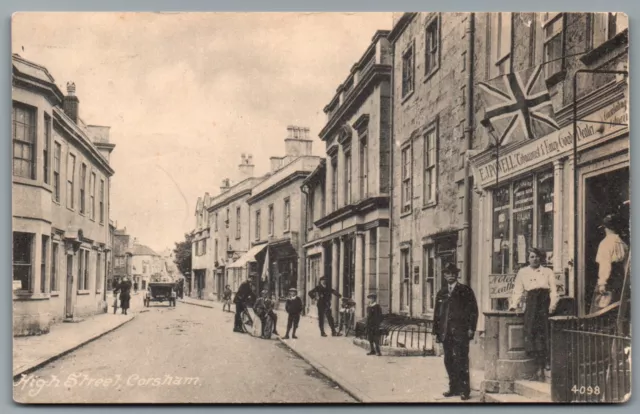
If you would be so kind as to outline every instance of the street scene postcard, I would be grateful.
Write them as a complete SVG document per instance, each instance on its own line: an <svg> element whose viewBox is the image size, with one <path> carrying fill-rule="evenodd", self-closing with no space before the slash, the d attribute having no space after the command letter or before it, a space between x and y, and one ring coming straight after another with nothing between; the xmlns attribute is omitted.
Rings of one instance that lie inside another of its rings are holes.
<svg viewBox="0 0 640 414"><path fill-rule="evenodd" d="M629 25L627 15L620 11L596 13L452 12L371 13L17 13L12 16L12 145L13 397L24 404L239 403L284 404L325 403L625 403L631 398L630 247Z"/></svg>

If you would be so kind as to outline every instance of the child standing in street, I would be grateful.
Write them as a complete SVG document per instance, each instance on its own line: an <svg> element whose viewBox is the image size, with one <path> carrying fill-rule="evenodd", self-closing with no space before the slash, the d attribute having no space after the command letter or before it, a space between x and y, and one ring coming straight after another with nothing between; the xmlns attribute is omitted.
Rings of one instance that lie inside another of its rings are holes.
<svg viewBox="0 0 640 414"><path fill-rule="evenodd" d="M285 309L288 314L287 329L286 334L282 339L289 339L289 334L292 327L293 329L292 339L297 339L296 332L298 328L301 313L303 309L302 299L297 295L297 289L291 288L289 290L290 296L286 302Z"/></svg>
<svg viewBox="0 0 640 414"><path fill-rule="evenodd" d="M371 351L366 355L374 355L381 356L380 347L380 326L383 318L381 306L377 302L377 295L372 293L367 296L369 303L367 307L367 315L366 326L367 336L370 343Z"/></svg>

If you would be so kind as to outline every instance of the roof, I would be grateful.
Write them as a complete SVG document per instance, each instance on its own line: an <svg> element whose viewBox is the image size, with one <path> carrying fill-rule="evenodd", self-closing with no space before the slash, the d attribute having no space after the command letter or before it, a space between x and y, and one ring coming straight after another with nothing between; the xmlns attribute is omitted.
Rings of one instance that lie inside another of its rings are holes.
<svg viewBox="0 0 640 414"><path fill-rule="evenodd" d="M19 71L25 74L45 82L51 83L55 83L54 79L45 67L32 62L26 60L17 54L13 54L12 59L13 66Z"/></svg>
<svg viewBox="0 0 640 414"><path fill-rule="evenodd" d="M133 246L132 253L135 256L140 256L144 255L151 256L159 256L157 253L147 246L138 244Z"/></svg>

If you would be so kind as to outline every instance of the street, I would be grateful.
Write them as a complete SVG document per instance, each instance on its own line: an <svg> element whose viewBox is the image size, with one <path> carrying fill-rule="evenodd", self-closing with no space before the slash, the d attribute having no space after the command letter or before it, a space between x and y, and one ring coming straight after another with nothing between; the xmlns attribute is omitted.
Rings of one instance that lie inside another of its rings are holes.
<svg viewBox="0 0 640 414"><path fill-rule="evenodd" d="M276 340L267 341L232 332L233 313L223 313L219 307L212 309L178 303L175 309L159 304L152 304L148 311L143 311L131 322L95 341L57 360L14 383L14 401L26 403L280 403L342 403L355 402L351 397L308 365Z"/></svg>

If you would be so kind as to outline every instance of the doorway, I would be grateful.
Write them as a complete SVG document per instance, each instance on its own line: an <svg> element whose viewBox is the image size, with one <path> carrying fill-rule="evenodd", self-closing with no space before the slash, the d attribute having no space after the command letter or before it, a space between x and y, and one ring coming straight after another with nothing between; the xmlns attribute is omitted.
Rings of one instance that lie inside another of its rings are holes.
<svg viewBox="0 0 640 414"><path fill-rule="evenodd" d="M629 186L629 167L624 167L590 177L585 179L584 230L584 264L582 268L584 277L584 296L579 299L581 304L582 314L589 311L589 308L598 278L598 265L595 260L599 245L605 235L604 230L599 227L604 217L609 214L616 214L620 219L620 237L628 246L630 241L629 232L629 210L625 202L630 199Z"/></svg>
<svg viewBox="0 0 640 414"><path fill-rule="evenodd" d="M66 270L67 268L66 285L65 315L66 318L73 318L73 270L74 256L68 253L67 258L67 263Z"/></svg>

